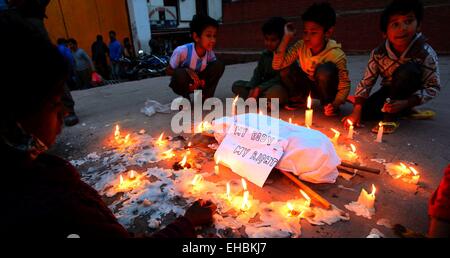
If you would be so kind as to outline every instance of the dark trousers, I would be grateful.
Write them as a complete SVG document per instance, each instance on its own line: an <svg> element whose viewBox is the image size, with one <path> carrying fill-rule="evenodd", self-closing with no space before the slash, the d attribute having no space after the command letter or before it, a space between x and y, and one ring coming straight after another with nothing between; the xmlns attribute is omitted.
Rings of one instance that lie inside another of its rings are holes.
<svg viewBox="0 0 450 258"><path fill-rule="evenodd" d="M202 93L203 95L203 99L209 98L214 96L217 85L224 72L225 67L223 63L217 60L208 64L205 70L199 73L198 74L199 78L205 81L205 86ZM170 86L175 93L183 97L188 98L190 93L189 86L193 81L187 72L184 68L179 68L174 71L169 87Z"/></svg>
<svg viewBox="0 0 450 258"><path fill-rule="evenodd" d="M318 66L315 71L314 76L314 81L311 80L298 64L291 65L290 69L280 71L283 84L287 88L291 102L304 102L310 93L313 98L320 99L322 105L326 105L333 102L337 94L338 90L339 77L338 76L338 68L334 63L328 62Z"/></svg>
<svg viewBox="0 0 450 258"><path fill-rule="evenodd" d="M92 79L92 70L93 69L89 68L81 71L76 71L78 89L88 89L92 87L91 83Z"/></svg>
<svg viewBox="0 0 450 258"><path fill-rule="evenodd" d="M373 94L364 102L362 114L362 120L373 120L394 121L403 115L405 115L411 111L409 109L396 114L392 114L384 113L381 111L388 97L392 100L405 100L411 97L414 93L422 88L422 73L418 64L412 63L407 63L400 66L394 71L391 84L384 86L379 90Z"/></svg>

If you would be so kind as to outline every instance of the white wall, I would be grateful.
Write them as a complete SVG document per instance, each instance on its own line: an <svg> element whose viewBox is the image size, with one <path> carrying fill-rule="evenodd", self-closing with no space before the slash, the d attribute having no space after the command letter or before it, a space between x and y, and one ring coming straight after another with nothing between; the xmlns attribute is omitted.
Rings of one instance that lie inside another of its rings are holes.
<svg viewBox="0 0 450 258"><path fill-rule="evenodd" d="M149 15L147 0L127 0L129 9L131 31L133 39L135 50L137 51L141 49L148 53L150 52L150 48L148 43L151 38L151 30L150 23L148 15Z"/></svg>

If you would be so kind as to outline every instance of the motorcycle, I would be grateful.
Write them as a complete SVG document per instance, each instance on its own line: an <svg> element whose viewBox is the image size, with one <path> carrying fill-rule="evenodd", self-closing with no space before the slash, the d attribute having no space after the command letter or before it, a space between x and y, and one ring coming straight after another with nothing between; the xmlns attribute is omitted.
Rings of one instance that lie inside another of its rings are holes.
<svg viewBox="0 0 450 258"><path fill-rule="evenodd" d="M122 78L130 80L139 80L147 78L161 76L165 75L165 70L169 63L169 57L165 56L159 56L151 54L147 54L140 50L137 57L135 59L131 59L126 57L122 57L119 61L121 65L122 74Z"/></svg>

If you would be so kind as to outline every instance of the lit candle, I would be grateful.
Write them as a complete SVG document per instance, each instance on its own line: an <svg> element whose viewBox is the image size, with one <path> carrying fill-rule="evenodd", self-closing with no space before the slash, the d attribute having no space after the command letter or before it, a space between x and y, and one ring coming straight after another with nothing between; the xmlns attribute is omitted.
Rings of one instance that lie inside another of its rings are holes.
<svg viewBox="0 0 450 258"><path fill-rule="evenodd" d="M350 126L349 125L349 130L347 138L352 139L353 139L354 129L353 122L349 119L347 119L347 121Z"/></svg>
<svg viewBox="0 0 450 258"><path fill-rule="evenodd" d="M333 128L330 129L335 133L333 140L332 138L332 142L337 145L338 143L339 138L340 136L340 132L336 130Z"/></svg>
<svg viewBox="0 0 450 258"><path fill-rule="evenodd" d="M196 174L191 183L191 186L192 184L194 190L199 190L201 186L201 182L203 181L203 177L201 175L197 174Z"/></svg>
<svg viewBox="0 0 450 258"><path fill-rule="evenodd" d="M247 187L246 180L243 178L241 178L241 181L243 188L244 191L247 191Z"/></svg>
<svg viewBox="0 0 450 258"><path fill-rule="evenodd" d="M289 118L289 123L292 124L292 118Z"/></svg>
<svg viewBox="0 0 450 258"><path fill-rule="evenodd" d="M288 213L287 215L288 217L292 217L296 215L297 215L296 212L295 210L294 212L294 207L289 201L286 205L288 209Z"/></svg>
<svg viewBox="0 0 450 258"><path fill-rule="evenodd" d="M383 122L379 122L379 127L376 140L377 143L382 143L383 132L384 132Z"/></svg>
<svg viewBox="0 0 450 258"><path fill-rule="evenodd" d="M305 112L305 124L308 128L312 126L313 114L313 109L311 108L312 102L311 96L309 95L307 102L307 110Z"/></svg>
<svg viewBox="0 0 450 258"><path fill-rule="evenodd" d="M183 158L182 161L178 164L182 167L185 168L185 166L187 162L187 153Z"/></svg>
<svg viewBox="0 0 450 258"><path fill-rule="evenodd" d="M304 206L308 208L309 208L311 203L311 199L304 191L300 189L301 190L299 190L301 194L305 199L305 201Z"/></svg>
<svg viewBox="0 0 450 258"><path fill-rule="evenodd" d="M376 189L374 185L372 183L372 191L369 195L365 189L362 189L361 193L357 201L359 203L369 209L373 209L374 208L375 198Z"/></svg>

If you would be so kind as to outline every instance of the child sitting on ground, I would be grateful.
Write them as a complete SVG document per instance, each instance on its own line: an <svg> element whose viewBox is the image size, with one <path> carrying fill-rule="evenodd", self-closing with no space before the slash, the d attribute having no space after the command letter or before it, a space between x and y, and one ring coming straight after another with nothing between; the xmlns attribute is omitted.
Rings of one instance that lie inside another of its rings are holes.
<svg viewBox="0 0 450 258"><path fill-rule="evenodd" d="M340 45L330 38L333 32L336 20L336 15L334 9L327 3L315 4L309 7L302 16L303 24L303 39L296 42L286 54L287 47L289 43L294 37L295 31L293 24L289 22L285 27L285 34L273 58L273 70L279 70L284 69L298 60L298 64L291 66L291 68L281 72L282 82L288 89L290 99L285 108L289 110L294 110L304 105L309 94L311 93L312 97L320 99L321 103L324 107L324 113L328 116L333 116L338 114L339 106L344 104L350 90L350 82L348 74L346 55L342 50Z"/></svg>
<svg viewBox="0 0 450 258"><path fill-rule="evenodd" d="M380 28L387 39L378 47L372 51L364 77L357 87L354 98L348 98L355 104L352 114L346 117L358 126L361 120L383 120L384 128L384 133L393 133L400 124L396 121L402 116L411 115L412 118L421 119L431 118L435 115L430 111L419 113L412 108L425 103L434 98L440 90L440 82L437 55L430 45L426 43L426 38L419 32L424 10L423 5L419 0L395 0L386 7L381 16ZM370 93L379 75L382 76L381 89L372 95ZM378 133L378 125L372 129L373 133Z"/></svg>
<svg viewBox="0 0 450 258"><path fill-rule="evenodd" d="M189 99L192 92L196 90L203 89L203 100L214 96L215 91L219 81L224 71L224 65L216 57L213 51L216 41L217 30L219 25L217 21L208 16L198 15L195 14L190 24L191 35L194 42L183 45L176 48L173 53L166 71L168 75L172 76L170 86L175 93L185 98Z"/></svg>
<svg viewBox="0 0 450 258"><path fill-rule="evenodd" d="M269 99L278 97L280 105L286 103L288 99L288 92L282 85L281 79L279 71L275 71L272 67L273 56L275 51L278 47L284 34L284 27L286 23L286 20L280 17L274 17L266 21L262 27L262 31L264 38L264 43L266 50L262 52L261 56L250 81L246 81L240 80L233 83L232 92L244 99L251 98L265 98Z"/></svg>

